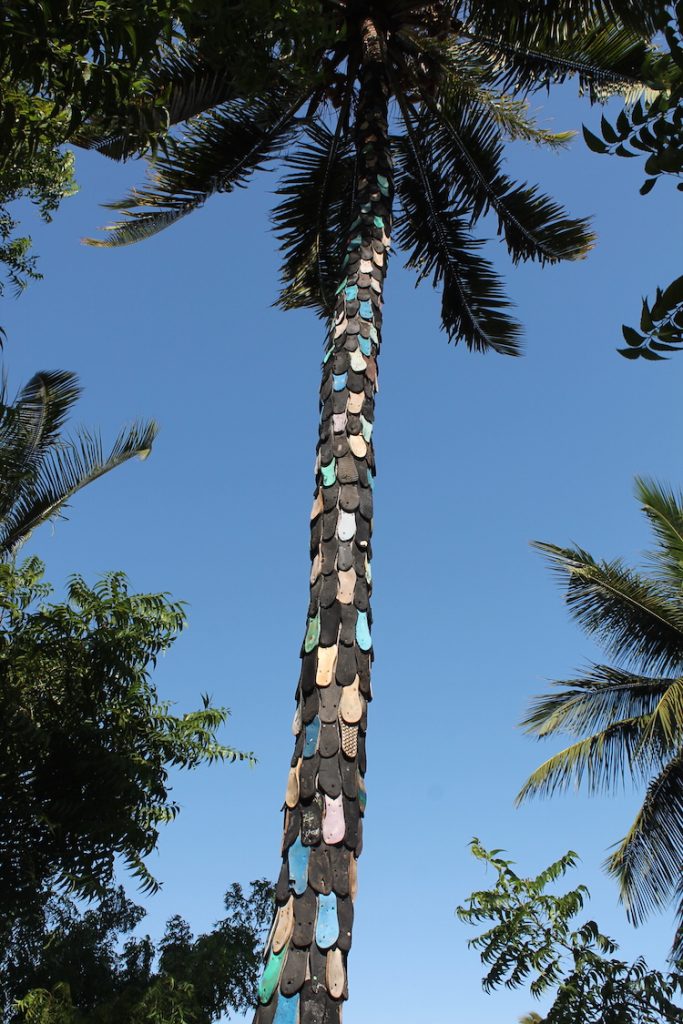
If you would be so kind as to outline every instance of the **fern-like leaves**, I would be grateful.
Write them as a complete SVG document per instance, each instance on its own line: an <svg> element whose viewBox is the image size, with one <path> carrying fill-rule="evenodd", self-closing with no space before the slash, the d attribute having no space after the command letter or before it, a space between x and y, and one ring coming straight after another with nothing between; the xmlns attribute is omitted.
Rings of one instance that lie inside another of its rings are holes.
<svg viewBox="0 0 683 1024"><path fill-rule="evenodd" d="M93 245L111 247L129 244L152 236L204 204L209 197L219 192L228 193L245 184L249 177L269 159L275 156L292 134L294 118L301 101L287 96L275 99L228 103L191 122L181 136L168 142L164 152L153 162L150 183L146 188L133 190L124 200L109 204L109 208L123 212L127 220L107 227L108 237L103 240L87 240Z"/></svg>
<svg viewBox="0 0 683 1024"><path fill-rule="evenodd" d="M283 309L313 307L322 316L329 315L339 280L342 257L350 223L354 189L355 164L350 143L320 123L308 125L306 137L299 144L289 160L290 171L276 192L281 198L273 213L274 226L281 242L283 287L277 304Z"/></svg>

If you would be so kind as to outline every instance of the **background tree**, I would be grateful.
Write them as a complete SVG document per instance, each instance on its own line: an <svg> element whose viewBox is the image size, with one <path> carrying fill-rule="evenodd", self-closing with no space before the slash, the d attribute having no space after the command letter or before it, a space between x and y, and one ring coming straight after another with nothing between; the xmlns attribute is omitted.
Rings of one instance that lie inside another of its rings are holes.
<svg viewBox="0 0 683 1024"><path fill-rule="evenodd" d="M55 1020L70 1024L211 1024L230 1013L247 1010L254 999L266 924L271 918L272 888L264 881L256 881L247 893L235 882L225 895L226 916L205 934L194 936L185 920L177 916L168 921L163 936L156 944L147 936L132 936L146 912L127 898L122 887L109 890L93 908L82 910L66 896L52 896L39 922L17 922L10 947L3 951L0 975L0 1007L6 1024L50 1024Z"/></svg>
<svg viewBox="0 0 683 1024"><path fill-rule="evenodd" d="M161 825L175 818L179 809L170 796L169 769L191 769L208 762L247 756L218 742L216 733L229 714L203 697L203 708L177 717L160 698L149 674L159 654L169 649L185 622L182 607L162 594L130 594L124 574L111 572L91 588L77 575L69 581L65 602L47 604L51 588L42 581L43 565L33 557L20 566L0 562L0 934L5 942L18 919L25 923L42 914L47 898L59 889L91 898L111 885L117 858L149 892L158 884L145 864L145 857L155 849Z"/></svg>
<svg viewBox="0 0 683 1024"><path fill-rule="evenodd" d="M107 244L125 244L147 238L201 206L212 195L239 187L266 161L285 155L289 168L274 215L284 252L282 307L314 307L328 322L320 401L321 416L311 539L311 589L294 728L297 738L287 785L283 862L277 890L277 917L260 992L259 1023L296 1019L336 1022L347 991L347 965L365 801L367 703L371 696L371 541L375 463L372 443L384 285L392 230L421 279L430 276L442 291L442 324L449 337L479 351L518 352L520 333L495 270L479 253L481 239L470 230L490 212L515 261L530 259L551 263L584 256L593 242L585 220L575 220L536 187L511 180L501 169L505 141L511 137L558 145L567 139L539 130L521 98L507 93L530 91L575 75L593 98L641 87L633 74L643 65L654 23L650 5L630 0L604 3L566 2L521 11L516 3L458 4L383 0L377 3L323 3L332 18L315 63L292 72L274 60L257 93L225 102L223 93L208 90L192 108L183 98L197 96L205 78L192 50L180 45L175 56L184 70L170 86L170 105L177 104L179 127L153 162L150 182L116 205L126 217L110 229ZM123 157L136 142L105 133L97 142L102 151ZM391 137L389 99L396 103Z"/></svg>
<svg viewBox="0 0 683 1024"><path fill-rule="evenodd" d="M482 985L487 992L500 987L515 988L528 984L533 997L552 995L553 1002L544 1014L533 1012L522 1018L522 1024L674 1024L683 1020L683 1009L673 1001L683 989L683 976L677 968L666 974L649 968L641 957L631 964L613 957L619 946L601 932L595 922L574 923L590 893L584 885L558 896L546 890L576 865L577 855L571 851L533 878L520 878L513 869L513 861L502 859L500 850L487 851L475 838L471 843L472 854L498 873L492 888L472 893L464 905L457 908L459 919L474 926L489 926L468 944L481 952L481 960L488 970Z"/></svg>
<svg viewBox="0 0 683 1024"><path fill-rule="evenodd" d="M34 202L44 220L49 220L63 198L74 192L73 154L63 148L67 144L87 143L88 125L95 123L120 133L144 123L147 144L159 145L175 112L168 104L168 84L162 67L153 68L174 38L182 38L202 63L204 87L220 88L226 100L238 90L249 92L262 72L263 63L272 59L308 61L321 21L319 5L311 0L224 0L218 4L195 0L126 0L125 4L98 0L57 0L48 5L36 0L4 3L0 15L0 259L8 283L17 291L39 275L30 237L21 233L10 204L24 197Z"/></svg>
<svg viewBox="0 0 683 1024"><path fill-rule="evenodd" d="M668 53L649 60L643 71L662 83L662 89L645 102L640 101L621 112L614 123L602 118L600 139L584 127L585 140L593 151L628 157L647 155L645 170L648 176L640 189L641 195L647 195L663 175L681 177L683 173L683 5L680 1L660 13L659 27L668 45ZM639 330L625 325L621 329L628 347L618 350L628 359L660 360L683 346L683 275L674 280L666 289L657 289L654 302L643 299ZM683 180L676 187L683 191Z"/></svg>
<svg viewBox="0 0 683 1024"><path fill-rule="evenodd" d="M595 665L581 677L554 683L560 691L536 698L523 724L527 732L541 739L564 733L578 740L543 763L526 782L517 800L566 790L570 784L585 784L589 794L621 787L625 776L646 787L645 798L628 832L605 863L617 882L630 920L637 924L652 912L678 900L678 928L671 956L678 960L683 957L683 679L683 496L651 481L637 479L636 492L654 532L656 546L649 556L647 573L638 572L618 560L597 562L586 550L536 543L566 586L566 606L587 634L602 644L615 663Z"/></svg>
<svg viewBox="0 0 683 1024"><path fill-rule="evenodd" d="M96 479L134 457L145 459L149 454L158 429L154 421L138 422L121 431L108 456L104 455L101 439L96 433L80 428L72 439L62 435L65 421L81 394L77 375L63 370L35 374L13 401L9 403L5 383L0 388L0 559L6 559L13 555L36 526L61 514L75 493Z"/></svg>

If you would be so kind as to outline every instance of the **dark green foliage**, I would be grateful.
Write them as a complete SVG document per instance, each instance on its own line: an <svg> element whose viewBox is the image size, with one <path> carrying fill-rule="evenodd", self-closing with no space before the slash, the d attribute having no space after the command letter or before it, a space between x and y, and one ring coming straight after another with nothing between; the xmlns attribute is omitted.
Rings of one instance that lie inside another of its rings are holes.
<svg viewBox="0 0 683 1024"><path fill-rule="evenodd" d="M9 1L0 10L0 221L2 237L0 260L11 285L21 289L29 278L38 276L28 237L16 235L17 222L5 207L23 196L34 201L46 221L64 197L74 190L72 156L59 148L73 137L81 121L89 115L112 113L143 88L151 56L157 52L161 36L171 39L173 17L178 5L166 0L128 0L123 4L86 0L58 0L48 5L35 0L19 3Z"/></svg>
<svg viewBox="0 0 683 1024"><path fill-rule="evenodd" d="M618 21L637 32L646 31L653 35L657 26L656 13L664 7L658 0L645 7L636 0L576 0L566 3L546 0L533 6L522 5L516 0L487 0L486 4L466 3L459 7L465 26L478 33L518 42L520 47L538 45L540 39L558 44L572 36L579 36L597 24L608 25Z"/></svg>
<svg viewBox="0 0 683 1024"><path fill-rule="evenodd" d="M518 352L520 329L507 312L510 304L492 267L478 252L484 241L470 232L483 213L492 212L514 260L533 258L545 262L582 258L593 243L585 219L573 219L536 187L510 180L501 170L503 143L512 138L559 146L568 136L539 131L521 98L505 95L505 90L523 93L575 76L597 101L614 92L631 92L643 84L635 76L643 64L654 22L649 5L631 0L606 4L565 2L534 6L532 18L505 4L415 4L384 0L371 9L383 41L380 48L391 93L398 106L397 128L406 133L391 140L399 165L397 238L408 250L408 264L443 289L442 325L449 337L480 351ZM128 244L163 228L219 191L229 191L265 161L275 157L291 161L274 215L284 257L282 307L313 306L323 316L330 316L348 234L354 177L350 156L357 133L352 118L358 95L363 6L331 1L321 4L313 44L302 49L312 60L295 60L293 69L276 54L254 95L226 96L220 82L207 82L206 61L183 45L181 54L163 60L181 62L181 100L172 107L185 122L152 163L150 183L115 205L127 218L114 226L104 245ZM118 156L150 144L143 117L122 148L121 138L105 133L89 142ZM301 10L299 24L307 25L308 13Z"/></svg>
<svg viewBox="0 0 683 1024"><path fill-rule="evenodd" d="M0 390L0 560L10 557L37 526L61 513L76 492L103 475L134 457L145 458L149 455L157 430L155 422L139 422L121 431L109 454L105 456L99 435L81 428L72 439L64 437L61 432L65 421L81 393L76 374L63 371L37 373L19 393L13 403L9 404L4 383Z"/></svg>
<svg viewBox="0 0 683 1024"><path fill-rule="evenodd" d="M399 153L396 182L403 211L395 227L399 244L410 253L407 265L419 271L418 282L431 275L435 286L442 286L441 320L450 338L463 338L474 351L496 350L504 354L516 355L521 327L505 313L509 306L499 277L490 262L477 253L483 242L474 238L468 228L467 210L451 197L447 181L426 154L428 143L424 135L418 139L413 135Z"/></svg>
<svg viewBox="0 0 683 1024"><path fill-rule="evenodd" d="M644 60L643 73L659 84L659 91L648 100L639 100L631 107L621 111L613 123L602 117L600 138L584 127L584 138L590 149L598 154L610 154L626 157L644 156L647 177L640 190L642 196L649 193L662 175L672 175L680 179L683 174L683 3L679 1L659 12L658 25L668 43L668 53L654 58L650 55ZM683 277L679 277L663 290L658 287L654 303L643 300L639 331L624 325L621 330L628 347L617 350L626 358L658 361L667 358L666 354L680 350L683 345ZM676 187L683 191L682 180Z"/></svg>
<svg viewBox="0 0 683 1024"><path fill-rule="evenodd" d="M246 1012L254 1002L264 931L272 913L273 891L266 881L255 881L247 894L234 882L225 896L226 916L207 933L194 936L186 922L178 915L168 920L163 936L156 944L147 936L131 936L146 914L144 910L127 899L122 888L109 890L92 909L80 909L66 896L52 896L38 921L17 923L0 960L0 1011L6 1024L53 1024L182 1024L209 1024L232 1012Z"/></svg>
<svg viewBox="0 0 683 1024"><path fill-rule="evenodd" d="M592 101L601 101L616 91L640 94L644 78L642 65L647 61L650 52L637 30L629 31L622 17L606 24L595 17L586 20L581 30L569 32L566 36L550 38L547 45L541 46L532 37L526 45L516 32L514 17L493 37L478 37L476 41L481 53L505 55L496 80L499 87L505 89L535 91L576 76L582 91L586 92Z"/></svg>
<svg viewBox="0 0 683 1024"><path fill-rule="evenodd" d="M252 94L279 59L294 73L300 63L308 66L326 18L313 0L127 0L122 4L101 0L57 0L48 4L35 0L19 3L9 0L0 9L0 259L8 282L16 291L38 275L29 237L18 233L19 225L6 206L18 198L33 200L46 221L64 198L74 191L72 154L63 152L63 144L90 146L104 133L109 140L100 148L110 156L128 156L147 146L158 149L171 125L213 104Z"/></svg>
<svg viewBox="0 0 683 1024"><path fill-rule="evenodd" d="M676 278L664 291L657 287L654 303L650 304L647 298L643 299L640 323L640 333L633 328L626 325L622 326L622 332L628 347L617 350L625 357L631 359L642 357L651 361L657 361L667 357L663 354L679 351L683 345L683 276Z"/></svg>
<svg viewBox="0 0 683 1024"><path fill-rule="evenodd" d="M40 279L36 257L31 252L31 237L17 234L18 222L7 207L10 203L22 198L30 200L37 208L43 222L49 222L62 199L75 191L72 154L56 149L56 142L54 148L44 144L35 151L28 162L19 161L5 167L0 176L0 262L3 266L6 281L0 280L0 297L4 294L7 282L16 296L24 289L30 280ZM58 133L52 132L52 136L58 138Z"/></svg>
<svg viewBox="0 0 683 1024"><path fill-rule="evenodd" d="M275 209L273 220L278 235L282 238L283 262L283 288L277 303L283 309L311 306L324 316L336 291L346 231L349 224L354 185L354 163L348 139L341 139L322 124L314 124L309 127L305 138L297 147L289 162L290 172L277 192L283 198Z"/></svg>
<svg viewBox="0 0 683 1024"><path fill-rule="evenodd" d="M468 943L479 952L487 971L482 984L487 992L502 986L515 989L527 984L533 997L552 995L552 1006L542 1015L534 1012L523 1018L523 1024L672 1024L683 1021L683 1009L673 1001L683 990L683 976L677 968L666 974L649 968L642 958L630 963L612 957L619 947L613 940L601 933L595 921L574 922L589 895L585 885L557 896L546 890L577 864L577 855L570 851L534 878L521 878L513 869L513 861L502 859L500 850L486 851L476 839L471 842L472 853L498 874L492 888L474 893L456 910L461 920L474 926L487 925L487 930Z"/></svg>
<svg viewBox="0 0 683 1024"><path fill-rule="evenodd" d="M543 763L526 782L518 799L564 791L573 783L585 783L590 792L619 789L628 775L647 790L633 824L607 861L608 870L619 881L621 897L634 924L677 900L679 925L672 956L683 959L683 755L683 597L683 496L651 481L637 480L637 494L657 539L646 574L629 568L620 561L598 562L580 548L561 548L548 544L536 544L547 555L566 587L567 606L579 623L616 660L616 666L597 665L579 678L555 682L560 691L537 697L523 724L528 731L541 739L563 733L575 738L575 742Z"/></svg>
<svg viewBox="0 0 683 1024"><path fill-rule="evenodd" d="M502 172L505 137L498 124L489 117L485 109L465 106L457 96L445 95L439 109L428 109L421 121L423 143L431 142L433 158L453 195L458 197L465 206L472 224L491 209L497 216L499 234L503 235L514 262L533 258L542 263L556 263L562 260L579 258L587 253L594 239L585 220L571 220L557 203L538 192L537 187L515 182Z"/></svg>
<svg viewBox="0 0 683 1024"><path fill-rule="evenodd" d="M123 245L144 239L167 227L203 204L213 194L219 192L228 193L245 184L250 175L280 148L285 134L291 127L295 112L301 102L285 92L273 100L234 101L217 107L210 116L195 119L180 138L170 140L155 164L154 189L137 190L120 202L108 205L115 210L139 206L154 208L154 212L132 212L124 226L114 229L104 245Z"/></svg>
<svg viewBox="0 0 683 1024"><path fill-rule="evenodd" d="M217 741L217 731L229 714L205 697L201 709L177 717L159 696L149 674L160 654L168 650L185 623L183 608L163 594L130 594L124 574L110 572L91 588L77 575L69 581L65 602L46 604L51 589L42 580L43 565L33 557L20 566L0 564L0 937L10 931L15 917L39 912L50 890L61 889L89 897L103 891L111 882L117 857L149 892L158 886L143 860L156 846L161 825L173 819L179 811L170 794L169 771L174 767L191 769L207 762L246 757Z"/></svg>

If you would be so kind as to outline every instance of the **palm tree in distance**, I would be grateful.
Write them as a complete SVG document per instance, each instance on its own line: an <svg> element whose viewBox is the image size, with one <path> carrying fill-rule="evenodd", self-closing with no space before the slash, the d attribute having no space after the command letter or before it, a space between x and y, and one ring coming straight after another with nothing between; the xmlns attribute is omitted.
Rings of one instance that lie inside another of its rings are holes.
<svg viewBox="0 0 683 1024"><path fill-rule="evenodd" d="M538 739L565 733L577 741L542 764L526 782L517 800L564 791L572 784L584 783L589 793L617 791L629 775L635 784L646 785L645 797L629 830L606 861L607 870L616 878L630 919L637 925L652 912L678 901L678 927L671 954L673 960L683 959L683 496L652 482L638 479L635 490L651 525L658 545L649 558L649 573L642 574L618 561L596 562L585 550L537 543L565 584L567 606L582 628L597 640L616 661L616 665L596 665L579 678L553 683L562 690L536 699L522 725Z"/></svg>
<svg viewBox="0 0 683 1024"><path fill-rule="evenodd" d="M312 307L327 321L321 390L316 486L311 518L311 590L294 721L296 741L286 788L282 869L277 887L277 910L266 952L257 1022L328 1024L339 1021L342 1001L347 998L347 973L365 799L367 705L371 697L371 539L375 461L372 441L384 288L392 233L408 256L408 265L442 289L441 323L449 338L476 350L517 354L520 333L494 268L480 253L481 242L471 231L483 215L492 213L514 261L534 259L544 264L583 257L593 242L586 221L573 219L537 187L511 180L502 170L504 142L513 138L560 146L568 137L542 131L529 115L524 100L507 93L532 91L575 75L593 100L642 87L636 79L654 26L650 5L639 0L557 0L537 5L512 2L473 4L380 0L375 3L326 1L328 32L308 73L298 61L290 72L276 54L260 94L235 97L232 77L208 65L201 49L185 43L160 64L150 88L167 89L169 122L184 125L157 153L148 185L113 206L126 215L99 244L122 245L147 238L202 205L211 195L241 186L267 161L282 158L288 167L274 215L283 253L281 308ZM144 141L143 118L130 117L127 127L88 142L111 156L126 156Z"/></svg>
<svg viewBox="0 0 683 1024"><path fill-rule="evenodd" d="M136 423L121 431L109 454L105 456L99 435L80 428L73 439L63 437L61 431L67 417L82 392L76 375L66 370L36 373L23 388L13 402L9 402L5 384L0 389L0 560L11 558L37 526L59 515L75 494L94 480L134 457L147 458L157 432L156 424L152 421Z"/></svg>

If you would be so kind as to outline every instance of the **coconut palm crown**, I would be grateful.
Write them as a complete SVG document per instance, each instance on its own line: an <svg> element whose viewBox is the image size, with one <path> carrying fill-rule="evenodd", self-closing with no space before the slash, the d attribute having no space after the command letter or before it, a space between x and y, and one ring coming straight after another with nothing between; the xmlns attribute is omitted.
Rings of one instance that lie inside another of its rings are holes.
<svg viewBox="0 0 683 1024"><path fill-rule="evenodd" d="M76 375L67 371L44 371L34 375L10 403L4 381L0 389L0 560L11 558L37 526L62 514L75 494L93 481L134 457L145 459L149 454L158 429L153 421L137 422L121 431L109 454L105 455L100 437L97 433L81 428L70 439L62 434L64 423L82 392Z"/></svg>
<svg viewBox="0 0 683 1024"><path fill-rule="evenodd" d="M377 32L377 52L395 108L390 145L395 170L391 187L398 201L393 230L419 280L431 276L442 292L441 322L449 338L474 349L516 354L521 328L511 317L499 275L479 251L482 241L473 231L484 214L491 213L514 261L533 259L545 264L584 257L594 240L585 220L569 218L563 208L533 185L515 182L501 170L505 141L519 139L560 147L572 134L543 131L529 115L521 94L537 91L575 76L592 101L642 92L641 69L649 51L644 39L654 31L654 6L634 0L520 3L426 3L413 0L381 0L373 2L326 0L327 31L307 72L291 73L274 54L258 95L236 96L230 70L208 63L198 46L181 44L169 51L152 78L151 92L168 91L168 124L178 127L154 161L149 183L110 207L124 211L126 220L109 228L107 237L92 244L115 246L146 239L201 206L209 197L244 185L255 170L278 158L292 169L282 185L273 220L282 240L284 286L278 303L285 308L311 306L327 317L333 312L356 191L355 127L364 50L363 31L369 16ZM145 142L144 118L112 134L97 134L81 141L113 157L126 157Z"/></svg>
<svg viewBox="0 0 683 1024"><path fill-rule="evenodd" d="M528 114L523 94L575 75L591 99L599 100L616 91L640 90L654 20L649 5L635 0L554 0L537 5L512 3L334 2L300 4L305 30L308 7L324 12L312 61L281 58L292 51L277 40L260 90L238 96L234 76L190 40L168 53L153 75L150 90L165 89L171 134L153 155L149 183L113 206L125 215L102 244L121 245L147 238L201 206L211 195L244 186L255 170L278 158L286 166L273 216L283 255L281 308L312 307L327 321L310 542L310 596L292 729L296 738L286 786L281 870L276 889L276 912L266 951L256 1024L340 1024L342 1003L348 996L348 964L366 800L366 741L373 646L371 632L373 493L376 472L373 439L384 286L393 235L420 279L429 278L442 290L441 323L449 337L477 350L517 354L520 332L493 266L480 253L481 239L473 232L482 216L491 213L513 259L550 263L583 257L593 242L586 220L575 220L535 186L513 181L502 169L505 140L524 139L557 147L568 138L543 131ZM135 110L104 135L94 126L83 142L115 157L126 157L150 139L145 112Z"/></svg>
<svg viewBox="0 0 683 1024"><path fill-rule="evenodd" d="M564 791L572 784L584 784L589 793L620 790L626 777L645 788L645 797L629 830L605 863L617 882L630 919L637 925L651 913L678 901L678 928L671 955L674 960L683 959L683 495L649 480L636 481L637 495L652 527L657 545L649 556L648 573L641 573L618 561L596 561L585 550L537 543L565 584L567 606L586 633L595 638L615 660L612 665L596 664L578 678L553 683L560 691L536 698L523 724L528 732L542 739L563 734L575 737L575 742L546 761L527 779L518 799Z"/></svg>

